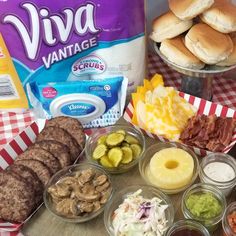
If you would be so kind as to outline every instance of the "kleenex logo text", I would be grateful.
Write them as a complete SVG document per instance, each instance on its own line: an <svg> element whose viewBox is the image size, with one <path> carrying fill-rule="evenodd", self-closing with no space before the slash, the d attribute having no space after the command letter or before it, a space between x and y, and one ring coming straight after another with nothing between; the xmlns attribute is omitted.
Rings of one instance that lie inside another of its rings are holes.
<svg viewBox="0 0 236 236"><path fill-rule="evenodd" d="M96 109L96 107L92 104L91 104L84 102L77 102L75 103L69 103L61 107L60 110L62 114L66 115L79 117L89 115L87 114L92 114Z"/></svg>
<svg viewBox="0 0 236 236"><path fill-rule="evenodd" d="M85 110L89 110L91 108L88 106L82 105L72 104L70 105L68 105L69 110L81 109Z"/></svg>

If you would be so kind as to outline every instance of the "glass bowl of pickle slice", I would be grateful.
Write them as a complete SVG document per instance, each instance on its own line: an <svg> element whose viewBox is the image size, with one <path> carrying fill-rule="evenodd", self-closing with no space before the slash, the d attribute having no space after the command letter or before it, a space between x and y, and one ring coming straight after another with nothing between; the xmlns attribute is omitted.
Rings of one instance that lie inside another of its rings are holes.
<svg viewBox="0 0 236 236"><path fill-rule="evenodd" d="M92 133L88 139L86 145L85 149L86 157L88 161L97 163L109 172L115 174L123 173L129 170L135 166L139 161L143 154L145 150L145 140L144 136L140 130L128 125L115 125L112 126L101 128Z"/></svg>

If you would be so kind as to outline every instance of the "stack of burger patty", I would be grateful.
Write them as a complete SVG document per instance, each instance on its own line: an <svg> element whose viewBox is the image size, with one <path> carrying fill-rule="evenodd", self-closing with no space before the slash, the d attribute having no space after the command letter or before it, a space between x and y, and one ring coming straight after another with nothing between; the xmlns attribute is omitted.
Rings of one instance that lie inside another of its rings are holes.
<svg viewBox="0 0 236 236"><path fill-rule="evenodd" d="M13 165L9 166L6 170L0 172L0 219L12 222L21 222L25 220L42 201L43 191L51 176L61 169L75 162L75 161L82 151L85 145L85 135L81 123L76 119L65 117L57 117L48 121L42 131L38 136L35 143L24 152L17 157Z"/></svg>

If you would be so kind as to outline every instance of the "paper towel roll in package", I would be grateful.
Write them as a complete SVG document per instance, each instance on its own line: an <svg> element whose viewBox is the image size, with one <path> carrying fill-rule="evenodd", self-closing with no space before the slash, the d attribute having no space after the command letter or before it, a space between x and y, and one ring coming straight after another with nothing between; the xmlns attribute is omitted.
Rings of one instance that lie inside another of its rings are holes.
<svg viewBox="0 0 236 236"><path fill-rule="evenodd" d="M132 91L140 82L144 78L145 64L145 42L144 33L145 29L144 1L136 0L131 1L121 0L93 0L89 1L75 0L61 1L53 0L49 1L45 0L30 1L22 0L5 0L0 2L0 31L3 35L11 55L13 59L18 73L24 86L28 83L35 81L46 82L50 82L54 81L58 82L68 80L72 81L82 79L101 79L105 77L115 77L122 74L129 79L129 85L128 92Z"/></svg>
<svg viewBox="0 0 236 236"><path fill-rule="evenodd" d="M144 1L136 0L131 1L121 0L93 0L89 1L75 0L61 1L53 0L49 1L45 0L34 0L30 1L24 0L5 0L0 2L0 32L2 33L18 74L24 87L28 84L36 82L43 84L54 82L59 83L69 81L71 82L81 80L101 80L105 78L114 78L118 76L124 76L128 78L128 84L127 95L129 95L144 77L145 69L145 24Z"/></svg>

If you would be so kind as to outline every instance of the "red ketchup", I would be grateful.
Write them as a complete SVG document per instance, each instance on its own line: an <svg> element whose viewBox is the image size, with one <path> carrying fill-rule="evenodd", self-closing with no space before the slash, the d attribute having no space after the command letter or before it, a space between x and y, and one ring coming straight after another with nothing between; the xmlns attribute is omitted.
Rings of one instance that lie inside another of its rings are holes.
<svg viewBox="0 0 236 236"><path fill-rule="evenodd" d="M223 236L232 236L236 235L236 211L235 211L231 212L231 213L227 215L227 221L228 225L226 227L226 232L223 233Z"/></svg>
<svg viewBox="0 0 236 236"><path fill-rule="evenodd" d="M232 233L236 233L236 211L233 212L227 216L228 222L232 231L234 232Z"/></svg>
<svg viewBox="0 0 236 236"><path fill-rule="evenodd" d="M187 229L181 229L177 231L172 233L171 236L205 236L199 231L194 229L190 229L186 228Z"/></svg>

